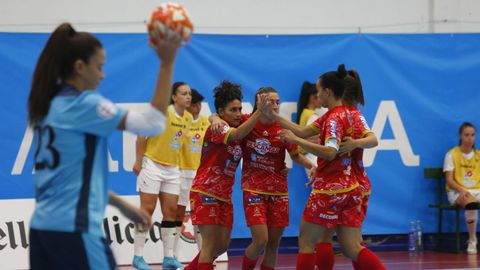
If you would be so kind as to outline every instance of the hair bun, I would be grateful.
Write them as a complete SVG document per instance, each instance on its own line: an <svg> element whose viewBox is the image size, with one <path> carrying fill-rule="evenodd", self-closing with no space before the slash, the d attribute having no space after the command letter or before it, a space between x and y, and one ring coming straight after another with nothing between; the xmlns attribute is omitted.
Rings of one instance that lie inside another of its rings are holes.
<svg viewBox="0 0 480 270"><path fill-rule="evenodd" d="M347 76L347 71L344 64L340 64L337 69L337 73L338 77L342 79Z"/></svg>

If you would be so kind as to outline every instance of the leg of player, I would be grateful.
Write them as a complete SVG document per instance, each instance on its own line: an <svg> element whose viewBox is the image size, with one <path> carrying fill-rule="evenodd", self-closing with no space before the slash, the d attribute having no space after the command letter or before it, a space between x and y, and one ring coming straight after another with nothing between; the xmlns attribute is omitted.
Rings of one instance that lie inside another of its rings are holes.
<svg viewBox="0 0 480 270"><path fill-rule="evenodd" d="M337 236L342 250L346 256L357 262L361 269L382 270L386 269L377 256L367 248L362 246L359 240L361 236L361 228L348 227L344 226L337 226Z"/></svg>
<svg viewBox="0 0 480 270"><path fill-rule="evenodd" d="M218 244L222 242L221 239L221 225L199 225L200 231L203 237L202 247L198 262L198 267L195 269L202 270L213 270L213 263L214 259L217 254L219 248Z"/></svg>
<svg viewBox="0 0 480 270"><path fill-rule="evenodd" d="M316 250L316 264L318 270L332 270L334 265L335 259L334 254L333 243L333 239L334 229L325 229L325 231L321 234L320 238L317 242L315 250Z"/></svg>
<svg viewBox="0 0 480 270"><path fill-rule="evenodd" d="M275 267L278 254L278 251L281 239L284 231L284 227L269 227L268 230L268 241L265 250L263 261L261 266L261 270L273 270Z"/></svg>
<svg viewBox="0 0 480 270"><path fill-rule="evenodd" d="M167 193L162 190L159 195L161 209L163 218L161 228L161 234L163 245L164 256L162 266L162 268L166 270L175 269L182 267L183 265L177 261L174 257L174 244L175 240L177 223L175 221L176 213L177 209L178 195L178 189L175 193L177 194Z"/></svg>
<svg viewBox="0 0 480 270"><path fill-rule="evenodd" d="M469 237L467 251L468 254L477 254L477 242L476 233L478 218L478 210L466 210L465 213L465 217L468 230L469 234Z"/></svg>
<svg viewBox="0 0 480 270"><path fill-rule="evenodd" d="M183 220L185 216L186 210L187 205L189 204L190 194L193 178L184 176L181 171L180 184L180 192L177 204L177 208L175 220L176 222L176 235L174 243L174 257L178 259L178 254L179 250L178 245L180 237L183 224ZM194 227L194 235L196 234Z"/></svg>
<svg viewBox="0 0 480 270"><path fill-rule="evenodd" d="M322 226L302 220L300 224L299 247L299 253L297 258L296 269L299 270L313 270L315 267L315 245L321 234L325 230Z"/></svg>
<svg viewBox="0 0 480 270"><path fill-rule="evenodd" d="M219 225L218 230L219 237L217 239L216 249L214 253L213 260L214 262L217 257L218 257L227 251L230 242L231 236L231 232L232 228L223 225Z"/></svg>
<svg viewBox="0 0 480 270"><path fill-rule="evenodd" d="M183 223L183 219L185 215L186 210L186 206L184 205L179 201L179 203L177 205L177 211L175 220L176 230L176 235L175 235L173 251L174 251L174 256L177 260L178 256L178 253L177 255L178 249L178 245L180 238L180 237L182 230Z"/></svg>
<svg viewBox="0 0 480 270"><path fill-rule="evenodd" d="M255 225L250 226L250 229L252 237L252 241L245 251L242 262L242 270L251 270L255 268L258 258L264 250L266 246L269 239L268 236L268 229L267 225L263 224Z"/></svg>
<svg viewBox="0 0 480 270"><path fill-rule="evenodd" d="M134 249L134 256L132 264L135 269L142 270L149 270L151 269L144 259L143 254L144 254L144 250L146 235L148 232L148 228L139 228L135 225ZM146 211L152 216L156 206L157 202L157 195L153 194L147 193L140 191L140 207Z"/></svg>
<svg viewBox="0 0 480 270"><path fill-rule="evenodd" d="M197 244L198 250L201 250L202 244L202 236L200 232L199 227L196 225L192 226L194 227L194 234L195 240Z"/></svg>

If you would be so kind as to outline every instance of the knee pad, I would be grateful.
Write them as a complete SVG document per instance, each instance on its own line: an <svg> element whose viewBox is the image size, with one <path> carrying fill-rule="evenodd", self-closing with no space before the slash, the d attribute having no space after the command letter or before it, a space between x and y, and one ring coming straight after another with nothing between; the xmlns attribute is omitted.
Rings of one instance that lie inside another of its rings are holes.
<svg viewBox="0 0 480 270"><path fill-rule="evenodd" d="M473 203L468 203L465 207L466 210L476 210L480 208L480 203L478 202L471 202Z"/></svg>

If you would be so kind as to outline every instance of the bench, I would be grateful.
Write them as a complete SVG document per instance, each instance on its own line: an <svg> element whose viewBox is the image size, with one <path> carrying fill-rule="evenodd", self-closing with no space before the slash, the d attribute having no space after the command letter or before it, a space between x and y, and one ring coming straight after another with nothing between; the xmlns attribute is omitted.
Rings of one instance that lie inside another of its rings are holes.
<svg viewBox="0 0 480 270"><path fill-rule="evenodd" d="M445 184L443 168L424 168L424 178L433 180L437 181L437 198L436 203L427 205L429 207L438 209L438 222L437 239L435 249L441 251L452 251L450 250L445 250L440 249L440 244L442 240L443 236L442 232L443 228L443 211L447 211L451 210L455 211L455 250L454 250L457 254L462 252L460 245L460 210L463 209L456 205L452 205L448 202L443 202L444 195L445 191Z"/></svg>

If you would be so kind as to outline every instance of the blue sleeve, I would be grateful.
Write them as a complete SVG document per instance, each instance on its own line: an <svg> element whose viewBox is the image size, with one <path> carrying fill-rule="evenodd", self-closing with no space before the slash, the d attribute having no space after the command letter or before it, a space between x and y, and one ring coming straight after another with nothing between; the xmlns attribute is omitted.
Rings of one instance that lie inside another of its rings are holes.
<svg viewBox="0 0 480 270"><path fill-rule="evenodd" d="M73 102L64 103L60 101L56 104L57 108L61 113L56 115L51 121L59 127L97 135L98 136L107 136L116 129L126 113L125 109L120 108L113 103L96 92L92 91L84 91L83 93L76 97Z"/></svg>

